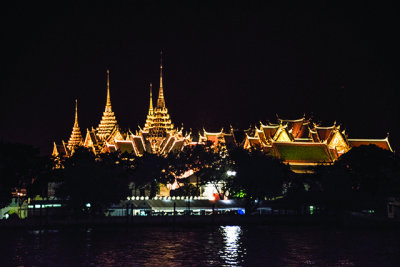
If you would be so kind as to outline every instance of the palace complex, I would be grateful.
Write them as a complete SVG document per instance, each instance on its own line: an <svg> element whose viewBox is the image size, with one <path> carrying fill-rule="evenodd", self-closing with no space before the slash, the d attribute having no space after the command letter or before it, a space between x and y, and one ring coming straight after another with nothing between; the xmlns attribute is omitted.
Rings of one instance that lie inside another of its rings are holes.
<svg viewBox="0 0 400 267"><path fill-rule="evenodd" d="M119 126L111 105L109 72L107 69L107 78L106 87L107 93L105 110L98 126L86 130L85 138L82 137L81 130L78 123L78 106L76 100L75 107L75 119L70 137L68 142L61 141L61 145L54 143L53 157L68 157L72 155L77 146L81 146L91 149L95 154L112 152L117 151L131 153L140 157L144 152L165 155L172 152L181 151L184 146L203 144L209 140L215 147L224 146L228 148L239 146L249 150L257 149L263 151L267 154L282 159L284 163L289 164L294 172L309 172L313 166L321 164L331 164L353 147L372 144L384 149L392 151L387 137L383 139L352 139L335 123L329 127L324 127L304 116L296 120L289 120L278 118L275 123L260 123L259 127L251 128L243 131L231 129L225 133L223 129L218 132L208 132L204 130L196 136L192 136L192 133L183 134L183 129L175 128L167 109L164 96L163 79L163 67L162 60L160 60L160 81L157 101L153 107L152 86L150 82L150 93L149 108L144 127L137 130L133 133L129 130L123 131Z"/></svg>

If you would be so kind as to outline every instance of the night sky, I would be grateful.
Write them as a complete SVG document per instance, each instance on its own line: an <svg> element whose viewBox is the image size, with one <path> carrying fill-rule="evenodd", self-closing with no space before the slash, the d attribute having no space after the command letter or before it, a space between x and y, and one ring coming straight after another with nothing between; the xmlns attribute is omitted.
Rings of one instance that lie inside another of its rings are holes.
<svg viewBox="0 0 400 267"><path fill-rule="evenodd" d="M304 113L327 127L337 120L352 138L384 138L390 131L390 142L395 150L400 149L398 51L398 10L389 5L368 4L333 6L329 5L280 7L229 1L211 5L202 3L169 2L163 5L151 1L101 4L61 3L50 5L32 1L28 4L18 1L10 5L1 7L0 15L2 44L1 62L2 68L0 98L1 102L0 137L3 141L28 143L40 148L42 153L50 153L53 142L67 141L72 129L74 117L74 98L79 100L79 123L84 136L88 127L97 127L105 107L106 97L106 68L110 69L111 104L121 128L135 130L144 125L149 103L149 82L153 82L153 96L158 95L159 81L159 53L163 51L164 73L164 89L166 104L174 124L179 126L183 123L185 129L217 131L223 126L226 130L231 123L235 128L246 129L260 122L275 121L276 115L288 119L299 119Z"/></svg>

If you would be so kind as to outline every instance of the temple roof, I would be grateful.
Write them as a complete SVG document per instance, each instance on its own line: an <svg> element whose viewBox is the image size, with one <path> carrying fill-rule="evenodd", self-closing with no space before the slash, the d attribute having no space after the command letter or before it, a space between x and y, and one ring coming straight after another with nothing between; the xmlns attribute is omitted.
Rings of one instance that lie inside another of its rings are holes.
<svg viewBox="0 0 400 267"><path fill-rule="evenodd" d="M321 142L323 142L329 139L334 131L335 129L335 125L328 127L318 127L320 126L315 127L315 131L316 131Z"/></svg>
<svg viewBox="0 0 400 267"><path fill-rule="evenodd" d="M175 137L171 136L169 136L169 137L162 148L161 153L169 153L169 152L173 145L175 141Z"/></svg>
<svg viewBox="0 0 400 267"><path fill-rule="evenodd" d="M235 146L237 145L235 141L234 135L232 134L224 134L223 136L225 141L225 145L230 148Z"/></svg>
<svg viewBox="0 0 400 267"><path fill-rule="evenodd" d="M289 142L274 142L272 145L276 156L285 161L291 163L327 163L333 163L333 158L329 149L327 145L322 143L311 143Z"/></svg>
<svg viewBox="0 0 400 267"><path fill-rule="evenodd" d="M311 123L307 122L303 122L302 126L301 126L296 135L296 136L292 136L296 139L305 138L310 138L309 124ZM293 131L292 134L293 135Z"/></svg>
<svg viewBox="0 0 400 267"><path fill-rule="evenodd" d="M136 151L135 150L133 141L125 141L119 140L115 142L115 144L116 148L122 153L131 153L137 155Z"/></svg>
<svg viewBox="0 0 400 267"><path fill-rule="evenodd" d="M244 143L244 147L245 149L249 149L250 147L256 149L261 149L263 146L260 139L257 137L250 137L250 136L246 134L246 138Z"/></svg>
<svg viewBox="0 0 400 267"><path fill-rule="evenodd" d="M110 153L118 151L117 150L117 149L115 145L112 145L107 143L107 149L108 151L106 152L110 152Z"/></svg>
<svg viewBox="0 0 400 267"><path fill-rule="evenodd" d="M268 140L273 139L273 138L275 135L275 134L279 128L280 125L263 125L261 122L261 129L264 133L264 135L267 141Z"/></svg>
<svg viewBox="0 0 400 267"><path fill-rule="evenodd" d="M55 157L64 156L68 156L69 154L68 150L64 141L62 141L61 145L57 145L54 141L53 146L52 156Z"/></svg>
<svg viewBox="0 0 400 267"><path fill-rule="evenodd" d="M382 149L391 151L392 153L393 151L389 142L388 137L384 138L386 139L348 139L348 142L351 147L358 147L364 145L368 146L369 145L374 145Z"/></svg>
<svg viewBox="0 0 400 267"><path fill-rule="evenodd" d="M289 130L293 138L298 138L303 137L305 129L309 129L308 128L303 126L307 126L309 121L304 117L301 118L296 120L289 120L279 119L278 117L278 121L282 124L286 124L287 126L288 132Z"/></svg>
<svg viewBox="0 0 400 267"><path fill-rule="evenodd" d="M175 153L178 152L182 150L184 145L184 140L176 140L173 144L169 151L167 152L171 152Z"/></svg>
<svg viewBox="0 0 400 267"><path fill-rule="evenodd" d="M244 131L238 130L233 130L233 136L235 140L236 144L241 145L245 140L246 136Z"/></svg>

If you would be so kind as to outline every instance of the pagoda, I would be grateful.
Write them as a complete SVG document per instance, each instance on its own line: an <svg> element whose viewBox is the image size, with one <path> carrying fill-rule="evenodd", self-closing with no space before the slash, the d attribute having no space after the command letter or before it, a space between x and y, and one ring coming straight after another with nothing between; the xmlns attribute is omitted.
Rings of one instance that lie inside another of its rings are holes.
<svg viewBox="0 0 400 267"><path fill-rule="evenodd" d="M174 125L172 124L170 116L166 107L164 96L163 87L163 72L162 55L162 51L160 54L160 85L156 108L155 106L153 109L152 96L152 86L150 83L150 101L149 110L145 125L143 131L144 132L149 133L147 137L149 141L152 148L153 152L157 153L161 151L160 150L162 142L173 129Z"/></svg>
<svg viewBox="0 0 400 267"><path fill-rule="evenodd" d="M114 129L119 127L118 126L117 121L113 111L112 110L110 95L109 78L109 70L107 70L107 97L105 110L103 113L102 119L101 119L100 123L96 129L96 134L99 138L101 140L107 140L107 139L111 134L114 130Z"/></svg>
<svg viewBox="0 0 400 267"><path fill-rule="evenodd" d="M75 100L75 121L73 127L72 132L67 145L68 150L71 151L76 147L82 144L83 139L82 136L80 128L78 122L78 117L77 100Z"/></svg>

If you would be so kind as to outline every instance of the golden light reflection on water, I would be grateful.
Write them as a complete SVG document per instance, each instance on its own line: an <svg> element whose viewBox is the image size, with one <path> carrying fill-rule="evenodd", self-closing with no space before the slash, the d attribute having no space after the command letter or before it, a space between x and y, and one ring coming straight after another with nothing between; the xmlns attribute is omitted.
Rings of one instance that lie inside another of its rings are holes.
<svg viewBox="0 0 400 267"><path fill-rule="evenodd" d="M371 229L363 230L308 227L266 226L211 226L213 227L167 228L144 227L115 229L71 229L32 231L2 231L3 242L0 250L4 256L0 266L158 266L312 266L397 266L400 258L399 232L392 229L371 231Z"/></svg>
<svg viewBox="0 0 400 267"><path fill-rule="evenodd" d="M220 257L224 260L226 264L233 265L237 265L241 262L241 258L246 252L243 248L241 242L242 230L240 226L220 226L220 231L223 236L224 244L223 249L219 251Z"/></svg>

